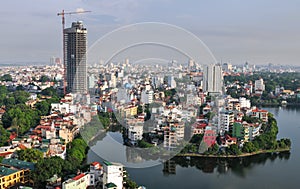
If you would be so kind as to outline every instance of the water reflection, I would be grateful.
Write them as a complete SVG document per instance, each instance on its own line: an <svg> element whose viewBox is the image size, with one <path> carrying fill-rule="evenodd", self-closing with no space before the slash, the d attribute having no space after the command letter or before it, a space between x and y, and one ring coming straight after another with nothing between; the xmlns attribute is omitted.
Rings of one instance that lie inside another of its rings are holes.
<svg viewBox="0 0 300 189"><path fill-rule="evenodd" d="M176 174L176 165L183 167L194 167L204 173L211 173L223 174L232 173L240 177L244 178L247 176L247 172L255 167L259 165L264 165L268 161L273 162L277 159L287 161L290 157L290 153L286 152L282 152L284 153L261 154L249 157L237 158L213 158L191 157L192 158L175 157L168 161L164 163L164 168L163 170L164 174Z"/></svg>

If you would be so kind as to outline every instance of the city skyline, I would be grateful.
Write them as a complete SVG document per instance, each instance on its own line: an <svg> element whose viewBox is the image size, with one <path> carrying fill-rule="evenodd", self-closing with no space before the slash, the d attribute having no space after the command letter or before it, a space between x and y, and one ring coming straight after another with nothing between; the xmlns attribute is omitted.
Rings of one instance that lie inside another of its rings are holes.
<svg viewBox="0 0 300 189"><path fill-rule="evenodd" d="M89 46L106 33L127 24L153 21L173 24L189 30L201 39L211 50L218 61L229 62L236 64L242 64L247 61L251 64L266 64L270 63L286 65L290 64L297 65L300 46L298 34L300 30L299 26L295 24L299 22L300 17L297 8L300 2L293 0L286 2L269 0L262 2L257 0L249 2L240 2L233 0L222 2L210 1L212 2L196 1L185 2L165 0L161 1L138 1L134 0L120 1L100 1L78 0L70 2L52 1L46 1L41 4L34 0L23 2L14 0L4 3L1 15L1 23L5 26L5 30L0 30L3 37L0 63L29 62L48 62L51 56L62 57L61 33L61 18L55 15L62 10L73 11L78 9L91 10L93 13L68 16L66 18L68 26L72 21L83 20L86 24L90 31ZM44 41L43 45L40 41Z"/></svg>

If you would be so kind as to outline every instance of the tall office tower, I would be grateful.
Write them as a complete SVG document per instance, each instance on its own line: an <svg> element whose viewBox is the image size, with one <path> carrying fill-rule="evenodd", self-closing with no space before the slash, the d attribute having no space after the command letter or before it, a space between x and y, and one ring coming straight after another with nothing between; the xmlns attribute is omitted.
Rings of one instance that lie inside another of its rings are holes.
<svg viewBox="0 0 300 189"><path fill-rule="evenodd" d="M86 61L87 39L87 30L80 21L76 21L78 22L73 22L71 28L66 28L64 31L65 54L66 75L67 87L67 92L76 93L83 93L87 91L87 65Z"/></svg>
<svg viewBox="0 0 300 189"><path fill-rule="evenodd" d="M211 64L211 65L206 66L204 67L203 82L203 91L206 92L213 93L217 93L222 94L223 82L223 78L222 69L220 65Z"/></svg>

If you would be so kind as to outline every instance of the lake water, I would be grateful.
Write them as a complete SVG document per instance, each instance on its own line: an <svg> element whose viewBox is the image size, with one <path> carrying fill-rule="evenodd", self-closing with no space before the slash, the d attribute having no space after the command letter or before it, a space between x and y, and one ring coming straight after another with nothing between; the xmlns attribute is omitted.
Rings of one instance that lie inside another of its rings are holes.
<svg viewBox="0 0 300 189"><path fill-rule="evenodd" d="M227 160L207 158L193 158L189 159L183 158L175 158L167 163L145 168L126 168L131 178L139 184L151 189L170 189L203 188L207 189L211 188L234 189L247 188L251 189L272 188L272 189L299 188L300 182L299 172L300 168L300 108L288 108L264 108L274 114L277 120L279 128L278 138L290 138L292 141L292 148L291 153L277 154L268 154L253 156L254 157ZM88 162L97 161L102 161L91 149L88 154ZM98 143L93 147L96 148Z"/></svg>

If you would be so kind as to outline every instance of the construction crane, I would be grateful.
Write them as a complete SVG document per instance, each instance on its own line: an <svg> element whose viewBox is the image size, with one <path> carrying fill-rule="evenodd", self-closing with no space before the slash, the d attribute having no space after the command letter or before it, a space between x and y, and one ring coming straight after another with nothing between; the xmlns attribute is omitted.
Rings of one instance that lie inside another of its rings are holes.
<svg viewBox="0 0 300 189"><path fill-rule="evenodd" d="M66 65L65 48L65 31L64 33L65 25L65 15L67 15L78 14L92 12L90 11L83 11L85 10L80 11L70 12L65 12L63 9L62 12L58 13L57 12L57 16L61 16L62 18L62 28L63 44L63 64L64 68L62 69L64 69L63 78L63 90L65 96L66 93Z"/></svg>

